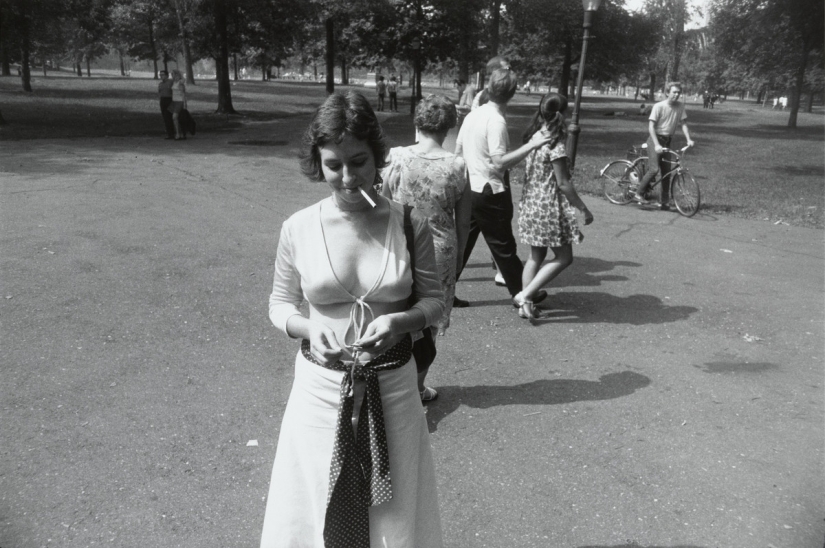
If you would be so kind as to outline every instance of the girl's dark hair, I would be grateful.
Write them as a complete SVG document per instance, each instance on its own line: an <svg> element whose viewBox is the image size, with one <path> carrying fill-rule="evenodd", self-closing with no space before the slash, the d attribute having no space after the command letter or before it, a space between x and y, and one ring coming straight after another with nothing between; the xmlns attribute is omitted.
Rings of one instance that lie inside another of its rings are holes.
<svg viewBox="0 0 825 548"><path fill-rule="evenodd" d="M523 143L527 143L536 132L540 130L542 126L546 124L548 130L551 134L552 139L549 144L551 148L555 147L559 140L566 137L565 120L563 114L567 107L568 102L566 97L557 93L550 92L543 96L538 109L526 131L523 133Z"/></svg>
<svg viewBox="0 0 825 548"><path fill-rule="evenodd" d="M373 153L376 171L386 166L386 145L382 129L368 100L358 92L350 91L345 94L335 93L329 96L317 110L303 137L300 159L301 170L311 181L324 181L319 149L330 143L340 143L347 133L357 139L366 141Z"/></svg>
<svg viewBox="0 0 825 548"><path fill-rule="evenodd" d="M457 120L457 112L454 103L449 99L442 95L430 94L420 101L416 107L414 118L414 125L421 131L432 134L438 134L445 133L450 129L456 126Z"/></svg>

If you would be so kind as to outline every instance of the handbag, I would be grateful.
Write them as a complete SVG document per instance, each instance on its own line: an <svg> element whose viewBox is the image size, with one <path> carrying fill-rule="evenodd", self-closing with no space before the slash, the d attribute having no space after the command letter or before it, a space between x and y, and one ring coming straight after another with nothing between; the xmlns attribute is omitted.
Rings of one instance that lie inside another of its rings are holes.
<svg viewBox="0 0 825 548"><path fill-rule="evenodd" d="M426 372L435 359L437 353L433 330L427 326L421 332L421 338L415 339L413 343L412 353L415 358L417 366L417 373ZM404 205L404 228L410 260L410 267L413 280L413 285L415 285L415 252L414 231L411 220L411 213L412 207L408 205ZM410 296L408 304L411 307L416 301L414 290Z"/></svg>

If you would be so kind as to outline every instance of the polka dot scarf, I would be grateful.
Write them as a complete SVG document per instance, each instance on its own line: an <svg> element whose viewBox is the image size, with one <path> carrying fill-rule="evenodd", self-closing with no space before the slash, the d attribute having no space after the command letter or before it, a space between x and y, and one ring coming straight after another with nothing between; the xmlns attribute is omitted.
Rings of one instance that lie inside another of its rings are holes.
<svg viewBox="0 0 825 548"><path fill-rule="evenodd" d="M365 364L347 364L341 361L325 367L333 370L346 372L341 382L339 406L333 452L330 467L329 491L323 536L325 548L370 548L368 506L375 506L390 500L392 496L388 449L378 377L377 372L399 368L410 360L412 346L409 337L405 337L389 350ZM356 379L366 381L365 393L357 428L357 438L352 427L354 407L353 384ZM309 340L302 340L301 353L308 361L320 365L311 355Z"/></svg>

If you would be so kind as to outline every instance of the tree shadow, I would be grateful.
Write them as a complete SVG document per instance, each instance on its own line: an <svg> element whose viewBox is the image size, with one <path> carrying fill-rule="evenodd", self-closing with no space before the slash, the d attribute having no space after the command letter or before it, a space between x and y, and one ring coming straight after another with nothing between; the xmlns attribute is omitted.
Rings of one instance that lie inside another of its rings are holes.
<svg viewBox="0 0 825 548"><path fill-rule="evenodd" d="M543 379L516 385L439 386L438 391L443 396L428 405L427 416L430 433L437 431L439 422L463 405L471 408L482 409L508 405L553 405L566 404L581 401L597 401L614 399L630 395L651 384L651 380L644 375L630 371L624 371L603 375L596 381L565 379Z"/></svg>
<svg viewBox="0 0 825 548"><path fill-rule="evenodd" d="M822 140L822 125L800 126L793 128L781 125L761 124L741 126L718 124L693 124L698 132L705 134L723 134L736 137L772 140L803 141L814 141L818 142Z"/></svg>

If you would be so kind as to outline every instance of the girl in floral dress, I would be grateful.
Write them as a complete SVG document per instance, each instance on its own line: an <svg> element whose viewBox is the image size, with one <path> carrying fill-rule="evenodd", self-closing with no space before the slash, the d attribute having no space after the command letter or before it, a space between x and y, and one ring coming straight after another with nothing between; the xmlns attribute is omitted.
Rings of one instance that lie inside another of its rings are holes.
<svg viewBox="0 0 825 548"><path fill-rule="evenodd" d="M455 291L456 273L460 268L469 229L471 213L471 200L464 159L441 148L449 130L456 126L457 115L454 103L444 96L430 94L416 106L414 121L416 129L416 144L408 147L397 147L390 150L383 178L382 195L400 203L412 206L423 214L428 220L435 247L436 264L444 292L445 308L443 316L437 324L438 335L443 336L449 324ZM430 401L438 397L435 389L423 385L427 371L419 372L419 390L423 401Z"/></svg>
<svg viewBox="0 0 825 548"><path fill-rule="evenodd" d="M549 143L531 153L527 158L518 225L521 242L531 246L531 254L524 267L522 278L523 290L512 298L521 318L530 319L539 317L533 303L533 298L542 287L556 277L573 262L572 242L578 244L583 240L573 208L579 209L584 215L587 226L595 219L576 191L570 179L568 161L564 144L566 135L563 113L567 106L567 98L556 93L549 93L543 97L532 123L523 136L526 143L536 131L546 132L552 139ZM552 249L555 257L542 267L548 247Z"/></svg>

